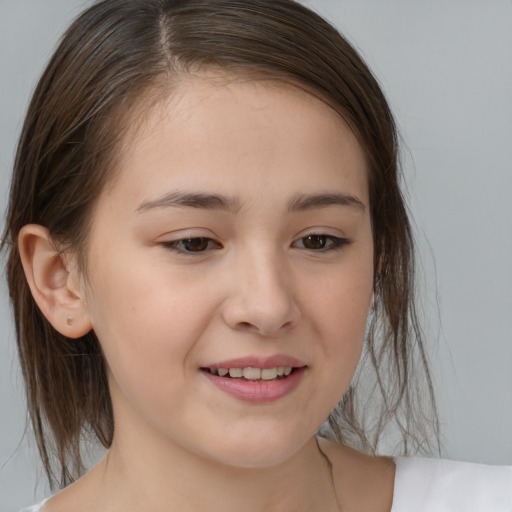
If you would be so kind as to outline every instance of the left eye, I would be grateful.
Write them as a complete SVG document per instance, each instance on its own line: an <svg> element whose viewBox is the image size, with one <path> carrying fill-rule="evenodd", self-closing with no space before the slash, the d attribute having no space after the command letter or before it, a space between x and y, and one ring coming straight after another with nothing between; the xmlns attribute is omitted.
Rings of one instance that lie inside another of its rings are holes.
<svg viewBox="0 0 512 512"><path fill-rule="evenodd" d="M351 242L348 239L336 237L331 235L316 234L312 234L301 238L294 242L293 246L304 249L316 251L324 251L339 248Z"/></svg>
<svg viewBox="0 0 512 512"><path fill-rule="evenodd" d="M222 246L216 242L212 239L204 237L192 237L194 238L189 238L172 241L168 241L162 242L162 245L167 248L173 250L177 252L186 253L201 253L213 249L218 249Z"/></svg>

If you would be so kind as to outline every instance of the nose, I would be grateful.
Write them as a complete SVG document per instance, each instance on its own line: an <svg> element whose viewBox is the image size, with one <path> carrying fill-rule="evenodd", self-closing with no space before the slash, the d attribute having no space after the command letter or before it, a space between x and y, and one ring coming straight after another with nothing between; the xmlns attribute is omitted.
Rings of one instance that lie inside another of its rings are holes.
<svg viewBox="0 0 512 512"><path fill-rule="evenodd" d="M286 263L280 260L279 255L267 253L240 255L230 273L230 289L229 296L223 304L222 316L226 324L234 330L252 332L267 337L279 335L295 327L299 321L301 314L295 295L291 273L286 267Z"/></svg>

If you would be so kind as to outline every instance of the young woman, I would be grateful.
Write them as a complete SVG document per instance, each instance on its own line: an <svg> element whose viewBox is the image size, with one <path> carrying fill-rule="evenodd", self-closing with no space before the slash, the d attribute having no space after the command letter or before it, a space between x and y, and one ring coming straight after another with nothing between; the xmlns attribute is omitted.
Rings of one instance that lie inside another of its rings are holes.
<svg viewBox="0 0 512 512"><path fill-rule="evenodd" d="M86 10L67 32L40 81L27 114L16 158L4 243L9 243L8 276L31 418L48 477L64 489L33 510L91 512L122 510L194 511L198 510L301 511L509 510L512 503L512 469L377 456L380 435L394 423L403 437L403 454L437 442L437 421L430 379L413 302L414 261L410 227L398 183L397 140L392 115L375 79L358 55L332 26L299 4L289 0L105 0ZM102 460L83 475L79 439L89 431L108 449Z"/></svg>

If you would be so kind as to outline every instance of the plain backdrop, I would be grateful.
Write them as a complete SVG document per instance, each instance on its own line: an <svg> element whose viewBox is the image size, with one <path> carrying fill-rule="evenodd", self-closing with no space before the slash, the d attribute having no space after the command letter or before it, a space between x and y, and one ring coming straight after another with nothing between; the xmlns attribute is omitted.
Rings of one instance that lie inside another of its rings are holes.
<svg viewBox="0 0 512 512"><path fill-rule="evenodd" d="M512 464L512 102L512 0L311 0L304 2L335 23L358 48L382 84L395 113L404 141L404 166L409 204L413 214L420 252L423 305L434 375L437 384L445 454L450 458L487 463ZM14 150L29 96L44 65L69 22L88 2L81 0L0 0L0 208L5 208ZM30 436L24 435L26 418L21 380L14 349L14 338L5 282L1 282L0 297L0 512L15 510L41 498L48 493Z"/></svg>

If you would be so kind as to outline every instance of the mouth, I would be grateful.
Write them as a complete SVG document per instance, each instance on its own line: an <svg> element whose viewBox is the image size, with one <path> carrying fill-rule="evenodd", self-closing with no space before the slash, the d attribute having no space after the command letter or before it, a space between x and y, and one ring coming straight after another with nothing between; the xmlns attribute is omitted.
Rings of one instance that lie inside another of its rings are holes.
<svg viewBox="0 0 512 512"><path fill-rule="evenodd" d="M269 368L261 368L248 366L244 367L225 368L221 367L217 368L201 368L201 370L216 376L231 379L235 379L245 381L270 381L283 379L291 375L295 371L299 369L298 367L285 366L281 366Z"/></svg>
<svg viewBox="0 0 512 512"><path fill-rule="evenodd" d="M293 392L300 384L305 377L308 366L302 362L293 358L277 356L268 359L252 358L237 359L199 368L209 382L219 389L235 398L246 402L257 403L273 402L282 398Z"/></svg>

